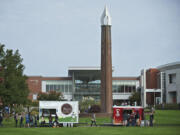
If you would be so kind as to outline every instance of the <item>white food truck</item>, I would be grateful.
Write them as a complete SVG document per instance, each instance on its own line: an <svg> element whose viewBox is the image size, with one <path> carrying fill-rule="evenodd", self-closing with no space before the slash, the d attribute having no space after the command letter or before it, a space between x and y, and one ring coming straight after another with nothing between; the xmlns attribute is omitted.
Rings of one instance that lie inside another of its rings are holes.
<svg viewBox="0 0 180 135"><path fill-rule="evenodd" d="M54 122L55 118L56 114L58 117L58 123L63 123L63 125L65 125L69 124L73 125L73 123L78 123L79 121L79 110L78 101L39 101L39 119L40 117L39 121L41 122L42 115L44 117L45 123L49 123L49 116L51 115Z"/></svg>

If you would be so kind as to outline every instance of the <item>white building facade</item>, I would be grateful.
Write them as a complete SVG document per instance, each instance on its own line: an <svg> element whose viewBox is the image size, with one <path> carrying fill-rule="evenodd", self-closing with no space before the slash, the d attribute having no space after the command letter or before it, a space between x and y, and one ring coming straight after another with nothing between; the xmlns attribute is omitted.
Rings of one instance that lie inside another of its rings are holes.
<svg viewBox="0 0 180 135"><path fill-rule="evenodd" d="M164 95L163 99L165 103L175 103L179 104L180 102L180 62L173 62L175 63L171 63L157 67L157 69L161 72L162 76L162 80L161 84L163 91L163 97Z"/></svg>

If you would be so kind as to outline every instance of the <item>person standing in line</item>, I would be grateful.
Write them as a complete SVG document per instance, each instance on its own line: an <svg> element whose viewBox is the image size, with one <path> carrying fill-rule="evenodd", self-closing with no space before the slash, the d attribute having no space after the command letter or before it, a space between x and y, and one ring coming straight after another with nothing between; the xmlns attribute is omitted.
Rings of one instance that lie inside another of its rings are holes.
<svg viewBox="0 0 180 135"><path fill-rule="evenodd" d="M150 114L150 125L152 128L153 125L154 115L152 111Z"/></svg>
<svg viewBox="0 0 180 135"><path fill-rule="evenodd" d="M50 113L49 120L49 127L52 127L52 117Z"/></svg>
<svg viewBox="0 0 180 135"><path fill-rule="evenodd" d="M130 113L128 113L127 116L127 124L126 125L127 127L130 126L131 119L130 118Z"/></svg>
<svg viewBox="0 0 180 135"><path fill-rule="evenodd" d="M21 112L20 119L20 127L24 126L23 125L23 123L24 117L23 119L23 114Z"/></svg>
<svg viewBox="0 0 180 135"><path fill-rule="evenodd" d="M137 126L141 125L140 124L139 117L139 111L136 111L135 116L136 127Z"/></svg>
<svg viewBox="0 0 180 135"><path fill-rule="evenodd" d="M45 123L44 114L42 114L41 119L41 126L44 127Z"/></svg>
<svg viewBox="0 0 180 135"><path fill-rule="evenodd" d="M91 128L93 124L94 123L97 127L96 120L96 116L94 112L92 115L91 124Z"/></svg>
<svg viewBox="0 0 180 135"><path fill-rule="evenodd" d="M30 115L30 127L31 127L35 126L33 125L34 123L33 124L34 119L33 115Z"/></svg>
<svg viewBox="0 0 180 135"><path fill-rule="evenodd" d="M14 117L15 123L15 127L19 126L18 125L18 113L15 113Z"/></svg>
<svg viewBox="0 0 180 135"><path fill-rule="evenodd" d="M123 125L126 126L127 126L127 123L128 115L126 111L123 113Z"/></svg>
<svg viewBox="0 0 180 135"><path fill-rule="evenodd" d="M54 127L58 127L59 125L58 119L59 119L56 113L55 118L55 120L53 124L54 124Z"/></svg>
<svg viewBox="0 0 180 135"><path fill-rule="evenodd" d="M3 121L3 116L1 112L0 114L0 127L4 126L3 125L2 123Z"/></svg>
<svg viewBox="0 0 180 135"><path fill-rule="evenodd" d="M135 126L136 123L135 118L135 112L132 112L131 117L131 125L134 126Z"/></svg>
<svg viewBox="0 0 180 135"><path fill-rule="evenodd" d="M26 119L26 127L29 127L29 122L30 120L28 112L25 117Z"/></svg>
<svg viewBox="0 0 180 135"><path fill-rule="evenodd" d="M38 127L39 119L39 115L37 115L37 125Z"/></svg>
<svg viewBox="0 0 180 135"><path fill-rule="evenodd" d="M37 127L37 115L35 115L34 118L34 126Z"/></svg>

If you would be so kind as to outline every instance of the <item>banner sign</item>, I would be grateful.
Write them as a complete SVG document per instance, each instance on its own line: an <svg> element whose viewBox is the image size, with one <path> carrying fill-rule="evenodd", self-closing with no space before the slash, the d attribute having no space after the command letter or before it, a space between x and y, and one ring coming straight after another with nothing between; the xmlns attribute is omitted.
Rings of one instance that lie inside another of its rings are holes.
<svg viewBox="0 0 180 135"><path fill-rule="evenodd" d="M61 123L78 123L79 119L79 112L78 101L39 101L39 110L40 122L42 117L43 116L46 123L50 122L49 121L49 119L48 119L51 114L52 117L54 121L55 119L56 114L58 118L58 122Z"/></svg>

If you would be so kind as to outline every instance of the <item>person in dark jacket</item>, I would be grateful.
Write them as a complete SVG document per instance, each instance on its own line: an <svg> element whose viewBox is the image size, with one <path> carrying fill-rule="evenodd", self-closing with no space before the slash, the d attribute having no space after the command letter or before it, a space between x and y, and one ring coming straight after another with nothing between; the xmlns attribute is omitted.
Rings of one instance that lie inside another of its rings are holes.
<svg viewBox="0 0 180 135"><path fill-rule="evenodd" d="M126 111L123 113L123 125L126 126L127 126L127 123L128 115Z"/></svg>
<svg viewBox="0 0 180 135"><path fill-rule="evenodd" d="M49 127L52 127L53 126L52 121L52 117L50 113L49 120Z"/></svg>
<svg viewBox="0 0 180 135"><path fill-rule="evenodd" d="M15 123L15 127L19 126L18 125L18 116L19 118L18 113L15 113L14 117Z"/></svg>
<svg viewBox="0 0 180 135"><path fill-rule="evenodd" d="M137 126L139 126L139 111L136 111L135 116L136 127Z"/></svg>
<svg viewBox="0 0 180 135"><path fill-rule="evenodd" d="M153 126L154 115L152 111L150 114L150 126Z"/></svg>
<svg viewBox="0 0 180 135"><path fill-rule="evenodd" d="M23 125L23 122L24 118L22 113L20 116L20 127L24 126Z"/></svg>
<svg viewBox="0 0 180 135"><path fill-rule="evenodd" d="M130 118L131 116L131 125L134 126L135 126L136 123L135 118L135 112L132 112Z"/></svg>
<svg viewBox="0 0 180 135"><path fill-rule="evenodd" d="M130 126L131 120L129 112L127 115L127 122L126 126Z"/></svg>
<svg viewBox="0 0 180 135"><path fill-rule="evenodd" d="M3 123L3 116L1 112L0 114L0 126L2 127L3 126L2 121Z"/></svg>
<svg viewBox="0 0 180 135"><path fill-rule="evenodd" d="M37 115L35 115L34 118L34 126L37 127Z"/></svg>
<svg viewBox="0 0 180 135"><path fill-rule="evenodd" d="M55 118L55 119L54 123L55 127L59 126L58 119L59 119L56 113Z"/></svg>
<svg viewBox="0 0 180 135"><path fill-rule="evenodd" d="M29 127L30 120L28 112L25 116L26 120L26 127Z"/></svg>

